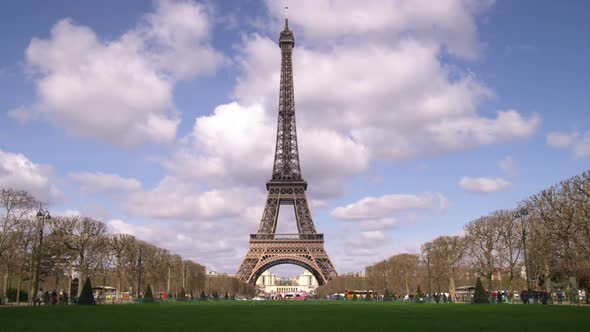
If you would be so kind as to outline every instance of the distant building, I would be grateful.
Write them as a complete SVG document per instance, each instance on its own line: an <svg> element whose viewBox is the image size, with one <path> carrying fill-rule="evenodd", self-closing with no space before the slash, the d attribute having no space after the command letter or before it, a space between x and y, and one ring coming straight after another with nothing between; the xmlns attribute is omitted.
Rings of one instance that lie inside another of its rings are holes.
<svg viewBox="0 0 590 332"><path fill-rule="evenodd" d="M306 270L300 275L292 277L286 285L281 278L275 275L269 270L267 270L257 279L256 284L260 291L271 297L277 295L278 293L299 292L304 292L308 294L313 294L315 290L319 285L315 277L310 272Z"/></svg>
<svg viewBox="0 0 590 332"><path fill-rule="evenodd" d="M275 286L277 282L276 282L277 277L269 270L265 270L267 271L263 272L256 282L256 286L260 287L271 286Z"/></svg>

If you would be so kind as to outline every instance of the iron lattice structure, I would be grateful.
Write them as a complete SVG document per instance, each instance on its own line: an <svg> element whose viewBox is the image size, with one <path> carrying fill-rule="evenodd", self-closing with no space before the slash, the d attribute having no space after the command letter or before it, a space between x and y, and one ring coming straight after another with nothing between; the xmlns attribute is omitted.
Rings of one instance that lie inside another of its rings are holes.
<svg viewBox="0 0 590 332"><path fill-rule="evenodd" d="M293 264L303 267L312 273L321 286L338 274L324 248L324 236L316 232L307 201L305 192L308 184L302 179L297 143L292 62L292 53L295 42L293 32L288 29L288 20L285 20L285 27L280 35L279 44L281 51L281 71L277 135L272 177L266 184L268 195L259 227L256 234L251 234L249 251L237 271L237 276L244 281L254 284L262 272L273 266L281 264ZM298 234L277 234L276 229L279 212L281 205L289 205L294 207Z"/></svg>

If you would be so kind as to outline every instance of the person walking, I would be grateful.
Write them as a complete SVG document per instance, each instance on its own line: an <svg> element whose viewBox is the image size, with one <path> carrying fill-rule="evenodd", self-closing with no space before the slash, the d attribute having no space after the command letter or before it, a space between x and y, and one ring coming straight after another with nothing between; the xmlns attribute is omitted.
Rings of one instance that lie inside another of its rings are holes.
<svg viewBox="0 0 590 332"><path fill-rule="evenodd" d="M43 302L43 290L41 287L38 291L36 296L34 300L34 305L39 305L40 307L42 300Z"/></svg>
<svg viewBox="0 0 590 332"><path fill-rule="evenodd" d="M53 290L50 296L50 302L52 306L56 304L57 304L57 294L56 290Z"/></svg>
<svg viewBox="0 0 590 332"><path fill-rule="evenodd" d="M520 291L520 299L522 300L522 304L529 304L529 296L528 291L527 293L524 289Z"/></svg>
<svg viewBox="0 0 590 332"><path fill-rule="evenodd" d="M45 306L49 305L50 297L50 295L48 291L45 291L43 295L43 302Z"/></svg>

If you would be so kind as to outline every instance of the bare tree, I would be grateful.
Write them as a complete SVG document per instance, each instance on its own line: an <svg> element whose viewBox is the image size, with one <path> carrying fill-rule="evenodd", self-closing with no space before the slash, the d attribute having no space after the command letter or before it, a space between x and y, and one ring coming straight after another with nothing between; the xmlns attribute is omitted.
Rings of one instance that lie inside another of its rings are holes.
<svg viewBox="0 0 590 332"><path fill-rule="evenodd" d="M576 203L570 197L570 188L566 181L557 186L551 187L534 196L530 197L527 203L533 209L533 213L539 216L538 220L541 226L544 230L542 233L545 237L542 242L551 242L554 246L554 251L552 254L559 258L562 262L573 290L577 290L576 271L578 256L578 251L576 247L577 228L576 221L578 213Z"/></svg>
<svg viewBox="0 0 590 332"><path fill-rule="evenodd" d="M430 242L423 245L422 250L430 256L430 262L437 274L446 276L448 279L448 286L449 292L454 300L456 294L455 283L456 271L459 267L465 255L466 245L465 238L458 236L441 236Z"/></svg>
<svg viewBox="0 0 590 332"><path fill-rule="evenodd" d="M69 217L62 217L54 218L50 224L50 226L56 236L60 236L63 243L68 249L76 253L77 259L79 284L81 285L87 276L93 273L95 269L90 269L97 263L96 256L96 250L104 247L104 235L106 231L106 227L104 223L86 217L74 216ZM83 288L78 286L78 292L77 296L79 296Z"/></svg>
<svg viewBox="0 0 590 332"><path fill-rule="evenodd" d="M396 292L401 293L409 294L418 286L419 258L419 254L399 254L391 257L387 260L386 273L389 285L393 285Z"/></svg>
<svg viewBox="0 0 590 332"><path fill-rule="evenodd" d="M471 222L465 226L465 230L469 256L473 266L476 270L488 280L488 289L493 289L492 279L493 273L500 267L498 253L501 249L500 236L501 238L500 225L498 220L489 216L485 216L477 219Z"/></svg>
<svg viewBox="0 0 590 332"><path fill-rule="evenodd" d="M523 249L523 227L526 227L523 220L517 221L514 216L516 212L515 210L499 210L491 213L492 218L496 219L499 225L500 243L499 253L500 257L500 266L506 266L509 270L509 289L513 290L513 285L515 277L515 268L521 262L521 256Z"/></svg>
<svg viewBox="0 0 590 332"><path fill-rule="evenodd" d="M130 260L129 258L133 256L132 252L136 250L136 243L137 241L134 236L126 234L114 234L108 237L108 244L114 257L115 269L117 284L116 298L119 302L121 298L120 294L122 287L122 283L126 267L130 267L134 262L133 258Z"/></svg>
<svg viewBox="0 0 590 332"><path fill-rule="evenodd" d="M590 171L586 171L580 175L573 178L563 183L565 194L567 195L567 199L573 202L575 212L573 220L575 228L573 238L579 253L584 260L590 260Z"/></svg>
<svg viewBox="0 0 590 332"><path fill-rule="evenodd" d="M27 219L34 211L37 202L31 195L24 191L20 190L6 189L0 190L0 212L2 209L4 213L0 215L0 263L4 262L4 279L2 291L2 296L5 296L8 285L8 280L10 272L10 268L13 262L5 257L5 253L8 249L16 244L18 240L16 229L19 223Z"/></svg>

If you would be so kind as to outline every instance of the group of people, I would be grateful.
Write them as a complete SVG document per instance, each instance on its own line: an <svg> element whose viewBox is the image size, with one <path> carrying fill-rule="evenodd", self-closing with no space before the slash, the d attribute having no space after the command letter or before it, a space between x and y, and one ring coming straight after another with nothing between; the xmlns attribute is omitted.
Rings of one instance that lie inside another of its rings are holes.
<svg viewBox="0 0 590 332"><path fill-rule="evenodd" d="M424 294L417 294L411 293L403 295L404 294L392 294L392 301L409 302L426 302L445 303L449 303L456 302L449 293L440 292L440 293L436 292L431 294L428 293Z"/></svg>
<svg viewBox="0 0 590 332"><path fill-rule="evenodd" d="M50 292L47 290L44 291L40 288L34 300L34 304L39 306L43 303L45 305L66 304L68 303L68 294L64 290L60 291L59 296L56 290Z"/></svg>
<svg viewBox="0 0 590 332"><path fill-rule="evenodd" d="M536 304L540 303L545 304L550 304L554 303L563 304L563 301L566 296L565 292L561 289L557 289L557 290L550 293L544 290L539 291L537 290L522 290L520 294L521 299L524 304ZM573 292L569 298L570 303L580 303L587 300L586 295L586 290L582 289L577 291L577 296Z"/></svg>
<svg viewBox="0 0 590 332"><path fill-rule="evenodd" d="M447 293L434 293L432 296L435 302L438 303L442 302L445 303L449 302L449 303L453 302L450 293L447 297Z"/></svg>
<svg viewBox="0 0 590 332"><path fill-rule="evenodd" d="M540 291L536 290L523 290L519 293L523 304L539 304L537 303L547 304L551 302L551 297L550 293L544 290ZM558 303L562 304L563 296L563 291L560 290L556 293L559 293L558 298Z"/></svg>

